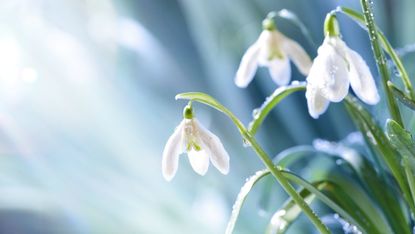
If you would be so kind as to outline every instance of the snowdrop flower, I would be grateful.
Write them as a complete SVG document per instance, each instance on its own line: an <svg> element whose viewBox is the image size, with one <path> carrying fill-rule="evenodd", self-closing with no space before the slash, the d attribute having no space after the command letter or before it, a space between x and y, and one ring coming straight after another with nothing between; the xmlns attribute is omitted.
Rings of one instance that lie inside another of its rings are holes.
<svg viewBox="0 0 415 234"><path fill-rule="evenodd" d="M258 65L268 67L270 75L274 82L279 85L285 85L289 83L291 76L290 60L292 60L302 74L307 75L311 66L311 60L302 47L296 42L288 38L282 34L276 29L276 25L273 19L275 13L271 12L263 22L263 30L256 42L250 46L243 56L235 78L235 83L238 87L243 88L247 87L252 80L256 72Z"/></svg>
<svg viewBox="0 0 415 234"><path fill-rule="evenodd" d="M325 25L325 38L323 44L319 47L317 56L314 60L307 79L307 84L306 95L309 113L313 118L317 119L320 115L326 111L330 102L339 102L343 100L348 93L349 86L351 86L356 95L363 101L368 104L375 105L380 99L374 79L366 63L358 53L349 48L339 36L339 30L337 21L334 13L329 13L326 18Z"/></svg>
<svg viewBox="0 0 415 234"><path fill-rule="evenodd" d="M226 174L229 172L229 156L219 138L201 125L198 120L194 117L192 109L189 103L185 108L183 113L184 117L182 121L168 140L163 152L162 165L162 171L164 178L168 181L172 180L176 173L178 168L179 156L181 153L186 152L191 165L195 172L201 175L205 175L208 169L210 161L221 173Z"/></svg>

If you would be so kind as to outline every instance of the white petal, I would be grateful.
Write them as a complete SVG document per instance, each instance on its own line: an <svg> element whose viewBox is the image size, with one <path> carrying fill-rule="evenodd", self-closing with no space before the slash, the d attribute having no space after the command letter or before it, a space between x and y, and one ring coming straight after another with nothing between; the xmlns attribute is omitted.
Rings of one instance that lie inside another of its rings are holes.
<svg viewBox="0 0 415 234"><path fill-rule="evenodd" d="M282 53L282 52L279 47L281 43L280 44L281 34L277 31L272 31L264 30L261 34L257 41L258 46L259 44L258 64L261 66L268 66L269 62L272 60L274 52L275 53Z"/></svg>
<svg viewBox="0 0 415 234"><path fill-rule="evenodd" d="M329 101L319 94L318 89L317 89L310 84L307 84L306 95L306 96L308 107L309 114L315 119L316 119L322 114L326 111L329 105Z"/></svg>
<svg viewBox="0 0 415 234"><path fill-rule="evenodd" d="M288 38L284 37L283 43L282 44L283 50L293 62L297 67L300 72L304 75L308 75L309 72L312 64L312 62L310 58L303 48L296 42Z"/></svg>
<svg viewBox="0 0 415 234"><path fill-rule="evenodd" d="M256 71L258 66L257 61L260 49L258 42L257 42L250 46L243 56L241 60L241 62L237 71L234 82L238 87L243 88L247 87L254 77Z"/></svg>
<svg viewBox="0 0 415 234"><path fill-rule="evenodd" d="M338 51L341 51L341 48L335 48L329 44L325 42L318 50L318 56L314 60L312 67L311 66L309 77L313 78L307 78L308 82L313 84L314 87L318 87L321 95L330 101L335 102L341 102L348 93L349 84L348 73L347 65L345 56L343 54L339 54Z"/></svg>
<svg viewBox="0 0 415 234"><path fill-rule="evenodd" d="M203 149L199 151L196 151L192 149L191 151L187 152L190 163L194 171L202 176L205 175L209 167L209 157L206 151Z"/></svg>
<svg viewBox="0 0 415 234"><path fill-rule="evenodd" d="M274 82L280 86L288 84L291 78L291 69L289 61L287 57L286 56L282 59L273 59L273 60L269 62L268 66L270 75Z"/></svg>
<svg viewBox="0 0 415 234"><path fill-rule="evenodd" d="M199 130L201 139L203 143L206 148L205 150L208 152L213 165L223 174L228 174L229 170L229 164L230 158L219 138L211 132L198 123Z"/></svg>
<svg viewBox="0 0 415 234"><path fill-rule="evenodd" d="M183 144L183 131L184 121L182 121L168 140L166 144L163 152L162 163L162 173L164 178L168 181L172 180L172 179L175 175L177 171L178 167L179 156L182 150Z"/></svg>
<svg viewBox="0 0 415 234"><path fill-rule="evenodd" d="M349 77L351 86L355 93L360 99L368 104L374 105L378 103L380 99L376 86L374 79L371 73L369 68L366 63L360 55L354 51L348 48L348 53L350 64L350 72Z"/></svg>

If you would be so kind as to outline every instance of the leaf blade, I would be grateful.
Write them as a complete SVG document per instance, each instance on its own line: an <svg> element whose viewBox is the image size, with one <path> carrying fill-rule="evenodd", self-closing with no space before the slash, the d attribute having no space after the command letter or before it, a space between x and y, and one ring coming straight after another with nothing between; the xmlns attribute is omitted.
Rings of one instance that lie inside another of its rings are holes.
<svg viewBox="0 0 415 234"><path fill-rule="evenodd" d="M266 232L268 234L281 234L286 232L290 226L299 216L301 214L301 210L295 202L290 197L284 204L282 208L275 212L271 219ZM307 189L303 188L299 193L303 198L309 205L314 201L316 196ZM312 183L316 188L320 190L326 186L327 186L327 183L323 181Z"/></svg>
<svg viewBox="0 0 415 234"><path fill-rule="evenodd" d="M358 102L355 98L348 96L345 100L346 109L347 109L353 121L364 136L367 143L381 158L385 162L400 188L406 201L407 201L413 211L415 208L410 199L410 190L408 185L403 175L401 168L399 164L399 158L396 156L399 155L391 145L388 139L382 130L371 116L368 111L363 108Z"/></svg>
<svg viewBox="0 0 415 234"><path fill-rule="evenodd" d="M266 169L258 171L254 174L254 175L249 178L242 187L232 208L232 211L231 216L228 222L225 234L232 234L234 230L239 214L244 202L246 199L249 193L255 184L260 180L267 175L271 173Z"/></svg>

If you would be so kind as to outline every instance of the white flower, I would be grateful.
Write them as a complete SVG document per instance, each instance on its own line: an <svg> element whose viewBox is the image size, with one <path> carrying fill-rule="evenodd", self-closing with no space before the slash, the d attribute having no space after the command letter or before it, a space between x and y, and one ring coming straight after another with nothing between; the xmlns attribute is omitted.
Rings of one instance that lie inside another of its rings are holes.
<svg viewBox="0 0 415 234"><path fill-rule="evenodd" d="M367 65L360 55L348 47L340 37L327 35L323 43L319 48L317 57L314 60L307 79L307 86L306 95L309 113L313 118L317 119L321 114L325 112L330 102L339 102L343 100L348 93L349 86L351 86L356 95L363 101L368 104L374 105L378 102L380 98L372 75Z"/></svg>
<svg viewBox="0 0 415 234"><path fill-rule="evenodd" d="M307 75L311 66L311 60L302 47L296 42L286 37L277 30L275 24L271 19L268 18L264 20L264 29L255 43L251 45L243 56L235 78L235 83L238 87L243 88L247 87L252 80L257 69L258 65L268 67L270 75L274 82L279 85L285 85L289 83L291 76L291 69L289 61L292 60L302 74Z"/></svg>
<svg viewBox="0 0 415 234"><path fill-rule="evenodd" d="M188 158L194 171L201 175L205 175L209 166L209 160L222 174L227 174L229 171L229 156L219 138L201 125L196 118L184 118L182 121L168 140L163 152L162 165L162 172L165 179L169 181L174 177L178 169L179 155L184 152L187 152Z"/></svg>

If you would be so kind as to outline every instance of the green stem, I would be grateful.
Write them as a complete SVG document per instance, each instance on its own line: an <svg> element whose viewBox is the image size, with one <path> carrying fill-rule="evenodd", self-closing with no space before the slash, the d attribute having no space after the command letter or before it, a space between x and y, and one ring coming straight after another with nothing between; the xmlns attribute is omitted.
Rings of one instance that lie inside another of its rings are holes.
<svg viewBox="0 0 415 234"><path fill-rule="evenodd" d="M390 79L385 57L382 50L379 42L378 37L377 29L374 22L373 12L370 4L371 4L370 0L361 0L361 4L370 39L372 46L372 48L377 66L380 74L382 78L382 84L385 91L387 102L388 108L392 119L393 119L403 127L403 124L398 106L389 88L388 89L387 83Z"/></svg>
<svg viewBox="0 0 415 234"><path fill-rule="evenodd" d="M256 140L250 133L242 123L233 113L220 103L209 95L203 93L193 92L188 93L183 93L176 95L176 99L184 99L188 100L195 101L208 105L214 108L228 116L239 130L246 143L249 143L254 150L267 168L276 179L281 185L285 191L289 194L311 221L319 231L320 233L325 234L330 234L329 230L322 222L300 195L297 192L283 175L280 169L276 167L271 159L266 153L260 146Z"/></svg>
<svg viewBox="0 0 415 234"><path fill-rule="evenodd" d="M245 140L250 143L251 146L260 158L264 164L271 173L274 176L284 189L300 207L304 213L308 216L311 221L319 231L319 232L323 234L330 233L329 229L325 226L319 218L305 201L298 193L294 188L287 180L282 173L280 169L275 166L273 162L270 158L257 142L254 137L251 136L248 132L244 132L243 135Z"/></svg>

